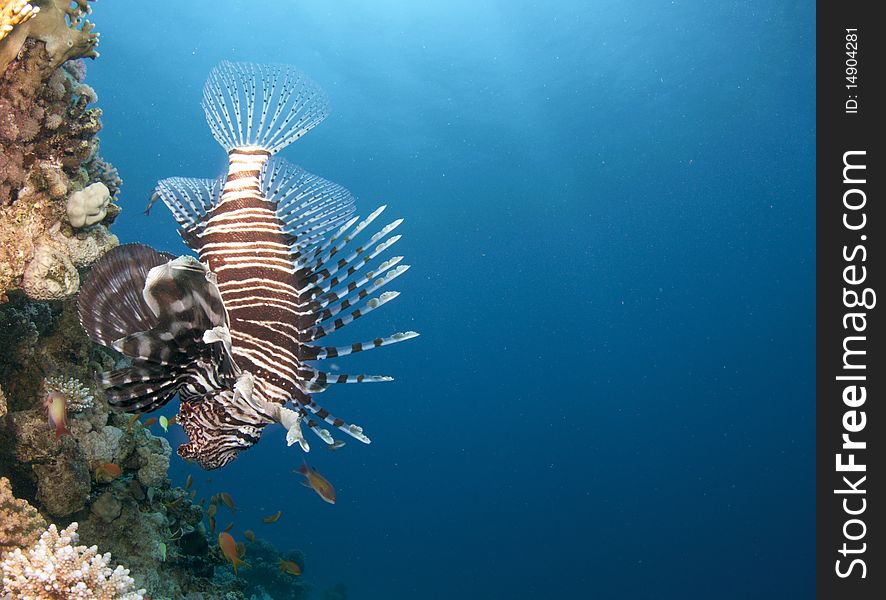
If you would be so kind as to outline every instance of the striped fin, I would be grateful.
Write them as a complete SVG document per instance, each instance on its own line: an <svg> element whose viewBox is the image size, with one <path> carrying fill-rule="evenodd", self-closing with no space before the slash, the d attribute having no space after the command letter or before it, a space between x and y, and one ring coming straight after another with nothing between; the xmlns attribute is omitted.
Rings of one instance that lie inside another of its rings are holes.
<svg viewBox="0 0 886 600"><path fill-rule="evenodd" d="M272 158L262 167L261 184L263 197L276 204L277 215L285 227L285 232L292 237L294 243L300 249L316 243L349 218L355 209L355 200L352 194L344 187L313 174L281 158Z"/></svg>
<svg viewBox="0 0 886 600"><path fill-rule="evenodd" d="M331 414L324 408L312 400L300 405L322 420L350 436L368 445L372 441L363 432L363 428L355 424L349 423ZM323 430L316 429L312 427L312 430L326 442L328 438L321 433Z"/></svg>
<svg viewBox="0 0 886 600"><path fill-rule="evenodd" d="M189 385L210 391L230 387L239 373L231 355L230 335L227 331L227 315L212 273L203 265L190 257L170 258L142 245L129 245L113 250L98 261L82 289L78 304L82 324L92 339L101 344L113 348L133 360L130 367L103 374L98 378L112 406L130 412L146 412L163 406L182 386Z"/></svg>
<svg viewBox="0 0 886 600"><path fill-rule="evenodd" d="M349 283L325 294L321 299L315 300L313 305L315 309L325 308L334 302L341 300L341 304L322 313L320 318L324 319L350 307L356 299L362 299L398 277L409 269L409 265L396 266L404 257L396 256L381 263L376 269L365 272L360 279ZM373 280L371 285L363 289L370 280Z"/></svg>
<svg viewBox="0 0 886 600"><path fill-rule="evenodd" d="M208 179L173 177L159 181L156 185L146 212L147 214L156 200L162 199L181 227L187 231L191 231L204 221L207 213L219 200L224 182L223 178Z"/></svg>
<svg viewBox="0 0 886 600"><path fill-rule="evenodd" d="M291 65L266 65L243 62L222 61L211 72L204 86L202 105L210 128L215 138L228 152L239 147L259 147L274 155L321 122L328 114L328 99L320 87Z"/></svg>
<svg viewBox="0 0 886 600"><path fill-rule="evenodd" d="M158 409L167 403L177 392L177 377L171 376L168 370L154 364L138 362L129 367L104 373L98 376L98 383L102 387L110 405L123 412L139 413L148 412Z"/></svg>
<svg viewBox="0 0 886 600"><path fill-rule="evenodd" d="M345 356L354 353L364 351L397 343L420 336L416 331L397 332L385 338L376 338L371 341L353 344L348 346L328 347L315 347L313 352L317 353L309 358L313 360L320 360L331 358Z"/></svg>
<svg viewBox="0 0 886 600"><path fill-rule="evenodd" d="M110 348L114 341L132 333L152 329L158 322L156 315L149 309L143 298L144 284L150 269L171 259L172 255L158 252L148 246L140 244L125 244L112 249L97 262L81 287L78 298L78 310L81 324L95 342Z"/></svg>

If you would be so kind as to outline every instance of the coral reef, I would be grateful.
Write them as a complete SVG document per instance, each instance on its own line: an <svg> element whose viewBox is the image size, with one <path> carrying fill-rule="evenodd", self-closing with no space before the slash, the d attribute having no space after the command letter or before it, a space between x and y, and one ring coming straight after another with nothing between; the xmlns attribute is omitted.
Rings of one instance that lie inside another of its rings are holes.
<svg viewBox="0 0 886 600"><path fill-rule="evenodd" d="M36 509L25 500L15 498L8 479L0 476L0 559L4 558L5 554L18 548L26 548L36 543L40 536L47 526L46 522Z"/></svg>
<svg viewBox="0 0 886 600"><path fill-rule="evenodd" d="M239 570L237 576L244 586L243 590L246 595L259 597L268 596L272 598L284 598L294 600L307 597L310 588L299 577L280 571L280 560L292 561L298 564L304 572L305 558L301 551L280 552L271 544L261 539L246 544L246 553L244 558L251 568ZM233 575L231 567L227 565L216 570L226 572L229 576Z"/></svg>
<svg viewBox="0 0 886 600"><path fill-rule="evenodd" d="M56 299L65 297L76 291L80 281L75 271L117 243L102 225L75 232L68 222L66 206L69 197L104 176L118 190L112 167L100 159L90 174L89 163L96 160L101 111L90 106L96 99L95 91L76 79L77 69L54 68L45 43L29 38L16 59L0 72L0 302L6 301L9 289L22 288L36 299ZM114 204L104 207L103 223L108 224L120 211ZM87 251L76 253L83 244L68 243L71 238L86 239ZM24 28L40 21L42 16L17 27ZM49 284L37 281L47 276L53 279ZM40 16L47 11L41 6Z"/></svg>
<svg viewBox="0 0 886 600"><path fill-rule="evenodd" d="M111 553L99 554L97 547L78 546L77 523L73 523L60 532L53 523L43 534L35 546L26 552L17 549L8 555L0 565L3 572L2 591L14 598L22 598L70 600L140 600L144 598L145 590L134 590L134 581L129 575L129 570L121 566L111 568Z"/></svg>
<svg viewBox="0 0 886 600"><path fill-rule="evenodd" d="M7 37L14 29L18 25L22 24L35 16L39 12L39 8L33 6L26 0L0 0L0 41Z"/></svg>
<svg viewBox="0 0 886 600"><path fill-rule="evenodd" d="M112 197L115 199L123 183L123 181L115 167L110 163L106 161L96 154L84 165L87 171L90 183L99 182L103 183L108 189ZM114 211L119 210L114 204L110 204L107 209L109 215L113 216Z"/></svg>
<svg viewBox="0 0 886 600"><path fill-rule="evenodd" d="M67 399L67 407L69 411L77 412L81 412L93 406L95 401L91 391L76 378L70 377L66 379L59 377L50 377L45 380L45 387L47 391L53 391L63 394Z"/></svg>
<svg viewBox="0 0 886 600"><path fill-rule="evenodd" d="M94 26L83 17L91 11L86 0L31 0L32 5L39 10L32 10L14 23L15 15L8 22L0 20L0 27L4 24L12 25L0 39L0 72L16 58L26 40L31 39L43 41L49 57L49 67L53 69L68 60L85 57L98 58L98 53L95 49L99 41L99 34L92 31ZM16 0L11 0L10 5L23 4ZM18 14L21 15L26 9L21 9ZM6 15L5 10L0 15ZM14 11L7 13L13 15Z"/></svg>

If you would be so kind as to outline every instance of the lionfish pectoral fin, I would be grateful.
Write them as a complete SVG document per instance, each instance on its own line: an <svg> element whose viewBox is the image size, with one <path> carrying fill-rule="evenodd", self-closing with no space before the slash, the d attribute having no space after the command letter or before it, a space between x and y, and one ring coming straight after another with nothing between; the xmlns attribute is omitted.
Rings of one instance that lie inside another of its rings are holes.
<svg viewBox="0 0 886 600"><path fill-rule="evenodd" d="M97 377L97 382L104 392L110 406L117 411L136 413L150 412L163 406L170 401L177 391L180 384L175 372L162 366L144 361L137 360L132 366L103 373Z"/></svg>
<svg viewBox="0 0 886 600"><path fill-rule="evenodd" d="M280 406L279 411L280 422L287 431L286 440L289 447L297 442L304 452L310 452L310 447L304 437L301 427L302 415L296 411Z"/></svg>
<svg viewBox="0 0 886 600"><path fill-rule="evenodd" d="M194 232L206 218L206 213L218 202L224 182L224 178L208 179L173 177L161 180L157 183L151 198L151 205L159 198L165 203L182 229L181 234L188 246L195 250L197 239Z"/></svg>
<svg viewBox="0 0 886 600"><path fill-rule="evenodd" d="M109 348L114 341L134 333L150 330L158 324L156 316L143 299L143 290L149 271L154 267L165 263L173 257L142 244L125 244L112 249L94 264L78 295L77 306L81 324L94 341Z"/></svg>
<svg viewBox="0 0 886 600"><path fill-rule="evenodd" d="M183 256L151 269L148 273L143 292L144 300L158 318L160 327L173 331L190 330L205 331L220 326L227 326L228 320L224 304L213 276L206 265L189 256Z"/></svg>
<svg viewBox="0 0 886 600"><path fill-rule="evenodd" d="M263 196L275 205L277 215L284 227L286 242L293 247L293 258L298 263L308 248L323 240L328 233L349 219L355 208L355 199L347 189L340 185L313 174L280 158L272 158L262 166L260 181Z"/></svg>

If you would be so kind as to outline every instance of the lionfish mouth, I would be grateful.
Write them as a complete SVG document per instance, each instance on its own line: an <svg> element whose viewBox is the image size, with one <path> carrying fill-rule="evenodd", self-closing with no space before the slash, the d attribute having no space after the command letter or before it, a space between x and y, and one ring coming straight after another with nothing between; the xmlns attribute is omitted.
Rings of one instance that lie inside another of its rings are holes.
<svg viewBox="0 0 886 600"><path fill-rule="evenodd" d="M211 132L228 154L229 172L215 179L169 178L158 182L150 203L162 200L177 219L181 236L198 257L175 257L141 244L122 245L105 255L94 267L79 296L78 307L82 325L95 342L121 352L132 364L100 375L99 379L111 406L120 411L142 413L157 410L178 394L181 401L179 420L189 439L177 452L209 469L221 467L258 441L265 426L278 421L287 429L286 442L310 450L301 429L304 423L328 445L335 441L323 422L367 444L362 428L332 415L312 398L332 384L391 381L389 376L327 373L309 363L389 345L418 336L412 330L345 346L319 346L315 342L396 298L398 292L380 290L407 270L400 257L380 258L401 236L391 234L403 219L386 224L361 244L355 241L383 213L384 205L361 220L355 216L354 196L345 188L273 156L322 121L329 114L325 93L313 82L290 66L224 62L213 69L204 87L203 107Z"/></svg>

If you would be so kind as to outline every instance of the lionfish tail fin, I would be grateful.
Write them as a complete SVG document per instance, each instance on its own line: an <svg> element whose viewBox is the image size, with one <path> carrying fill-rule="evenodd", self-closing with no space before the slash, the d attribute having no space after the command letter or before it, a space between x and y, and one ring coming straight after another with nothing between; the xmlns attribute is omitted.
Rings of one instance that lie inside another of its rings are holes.
<svg viewBox="0 0 886 600"><path fill-rule="evenodd" d="M258 147L274 154L286 147L322 121L328 114L328 98L318 85L295 68L288 65L267 65L242 62L221 61L211 72L204 86L202 105L213 136L229 152L235 148Z"/></svg>

